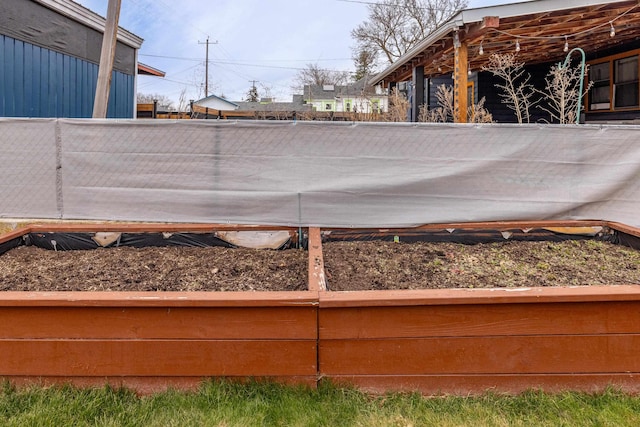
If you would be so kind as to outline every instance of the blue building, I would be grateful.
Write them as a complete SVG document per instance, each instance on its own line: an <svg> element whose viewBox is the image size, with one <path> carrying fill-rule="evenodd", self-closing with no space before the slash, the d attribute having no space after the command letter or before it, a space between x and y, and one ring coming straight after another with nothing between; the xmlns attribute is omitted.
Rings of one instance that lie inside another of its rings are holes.
<svg viewBox="0 0 640 427"><path fill-rule="evenodd" d="M98 73L105 19L97 14L70 0L2 0L0 7L0 117L54 117L87 118L92 116ZM109 100L107 118L135 118L137 53L143 41L140 37L119 28Z"/></svg>

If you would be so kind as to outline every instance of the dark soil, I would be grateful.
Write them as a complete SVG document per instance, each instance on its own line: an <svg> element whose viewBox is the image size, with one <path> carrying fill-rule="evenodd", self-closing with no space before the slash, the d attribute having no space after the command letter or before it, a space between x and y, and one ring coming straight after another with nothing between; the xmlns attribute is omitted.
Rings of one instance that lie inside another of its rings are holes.
<svg viewBox="0 0 640 427"><path fill-rule="evenodd" d="M284 250L231 249L220 247L152 247L142 248L122 247L91 250L53 251L30 246L23 246L11 250L0 257L0 290L37 291L72 291L76 290L97 291L280 291L307 290L307 251L294 249Z"/></svg>
<svg viewBox="0 0 640 427"><path fill-rule="evenodd" d="M329 242L323 244L326 278L330 290L463 288L606 285L621 284L640 284L640 252L630 248L593 240L558 242L527 242L517 241L472 245L449 243L400 243L373 241L359 242Z"/></svg>
<svg viewBox="0 0 640 427"><path fill-rule="evenodd" d="M599 241L585 240L561 242L511 242L471 245L449 243L331 242L323 244L327 282L331 290L457 288L607 285L620 284L640 284L640 251ZM295 249L281 250L175 247L152 247L139 249L126 247L79 251L52 251L24 245L0 256L0 290L41 291L65 291L80 290L103 291L248 291L307 290L307 252Z"/></svg>

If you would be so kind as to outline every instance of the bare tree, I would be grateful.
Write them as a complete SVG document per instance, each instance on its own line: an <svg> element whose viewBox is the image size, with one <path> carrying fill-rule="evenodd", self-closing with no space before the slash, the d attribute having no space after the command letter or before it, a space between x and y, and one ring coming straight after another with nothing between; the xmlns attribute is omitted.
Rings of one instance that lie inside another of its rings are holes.
<svg viewBox="0 0 640 427"><path fill-rule="evenodd" d="M396 86L389 97L388 117L388 121L397 122L403 122L407 121L407 117L408 111L410 105L408 100L406 96L398 90Z"/></svg>
<svg viewBox="0 0 640 427"><path fill-rule="evenodd" d="M453 121L454 107L454 94L453 87L450 85L440 84L436 90L436 96L438 107L430 109L426 105L421 106L418 118L418 121L423 122L448 122Z"/></svg>
<svg viewBox="0 0 640 427"><path fill-rule="evenodd" d="M374 74L376 69L377 63L377 52L373 50L365 48L357 48L353 50L353 58L355 67L355 71L353 75L353 78L356 82L366 76Z"/></svg>
<svg viewBox="0 0 640 427"><path fill-rule="evenodd" d="M494 85L503 92L499 94L503 103L516 114L517 121L521 124L525 122L529 123L531 118L530 111L531 107L538 102L534 100L535 88L529 83L531 76L523 70L525 64L516 60L516 54L494 54L489 58L489 62L487 66L483 66L482 69L490 72L494 75L502 79L504 83Z"/></svg>
<svg viewBox="0 0 640 427"><path fill-rule="evenodd" d="M245 101L250 102L258 102L259 100L258 90L254 82L251 87L247 93Z"/></svg>
<svg viewBox="0 0 640 427"><path fill-rule="evenodd" d="M322 68L317 64L307 64L305 68L300 70L299 71L295 78L295 85L292 87L296 90L302 90L305 85L345 85L350 79L349 71L340 71L325 69Z"/></svg>
<svg viewBox="0 0 640 427"><path fill-rule="evenodd" d="M493 119L492 114L483 106L486 100L484 96L478 103L474 105L470 105L468 108L468 123L493 123Z"/></svg>
<svg viewBox="0 0 640 427"><path fill-rule="evenodd" d="M187 111L187 105L188 105L186 97L187 88L185 86L180 93L178 100L178 110L179 112L183 112Z"/></svg>
<svg viewBox="0 0 640 427"><path fill-rule="evenodd" d="M545 97L546 104L538 107L551 115L551 121L556 121L562 124L575 123L577 118L576 113L577 108L583 97L589 90L594 82L589 82L581 93L579 84L586 77L587 69L585 66L584 73L580 65L572 66L569 64L564 65L560 63L553 65L545 78L546 86L544 91L535 90Z"/></svg>
<svg viewBox="0 0 640 427"><path fill-rule="evenodd" d="M382 1L368 5L369 13L368 19L353 30L351 34L357 45L356 51L364 50L374 52L383 57L390 63L392 63L432 32L457 12L467 6L467 0L382 0Z"/></svg>
<svg viewBox="0 0 640 427"><path fill-rule="evenodd" d="M274 99L274 97L272 94L272 87L263 83L261 83L260 86L260 92L262 93L262 97L265 98Z"/></svg>
<svg viewBox="0 0 640 427"><path fill-rule="evenodd" d="M155 102L153 101L157 101L159 107L163 107L165 109L170 110L174 110L174 104L172 100L168 96L155 93L156 94L148 94L138 93L136 97L136 102L140 104L150 104Z"/></svg>

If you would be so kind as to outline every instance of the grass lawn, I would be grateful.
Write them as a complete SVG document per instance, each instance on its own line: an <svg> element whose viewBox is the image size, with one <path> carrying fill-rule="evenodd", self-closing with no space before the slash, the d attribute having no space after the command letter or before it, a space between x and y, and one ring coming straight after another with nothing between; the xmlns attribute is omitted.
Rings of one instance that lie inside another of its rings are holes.
<svg viewBox="0 0 640 427"><path fill-rule="evenodd" d="M46 388L34 387L16 389L5 382L0 388L0 426L279 426L555 426L640 426L640 396L631 396L612 390L597 394L565 393L552 395L534 391L515 396L490 394L474 397L424 397L418 394L391 394L375 396L325 383L316 390L306 388L264 383L240 384L222 381L211 381L203 384L196 392L182 392L172 391L146 396L138 396L129 390L106 387L99 389L77 389L69 386Z"/></svg>

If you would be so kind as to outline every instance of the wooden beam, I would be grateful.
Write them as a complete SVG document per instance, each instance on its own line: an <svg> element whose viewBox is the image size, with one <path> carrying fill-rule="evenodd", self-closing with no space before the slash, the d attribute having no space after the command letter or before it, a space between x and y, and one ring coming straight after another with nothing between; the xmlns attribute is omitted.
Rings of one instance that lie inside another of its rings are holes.
<svg viewBox="0 0 640 427"><path fill-rule="evenodd" d="M459 47L455 48L454 71L453 70L454 86L454 122L459 123L467 123L467 88L468 52L467 43L460 43Z"/></svg>
<svg viewBox="0 0 640 427"><path fill-rule="evenodd" d="M495 16L488 16L484 17L480 23L469 26L464 33L465 34L460 34L460 41L465 42L469 44L472 43L477 39L482 36L491 29L499 28L500 22L500 18Z"/></svg>
<svg viewBox="0 0 640 427"><path fill-rule="evenodd" d="M101 53L96 91L95 95L93 113L93 118L106 118L113 65L117 41L117 35L119 15L121 6L121 0L109 0Z"/></svg>

